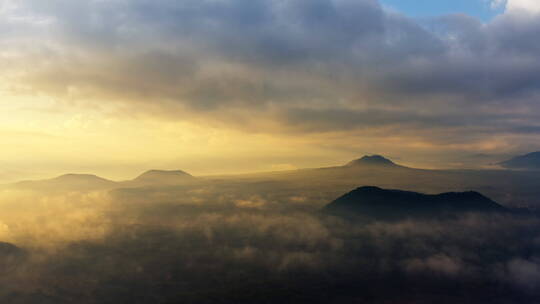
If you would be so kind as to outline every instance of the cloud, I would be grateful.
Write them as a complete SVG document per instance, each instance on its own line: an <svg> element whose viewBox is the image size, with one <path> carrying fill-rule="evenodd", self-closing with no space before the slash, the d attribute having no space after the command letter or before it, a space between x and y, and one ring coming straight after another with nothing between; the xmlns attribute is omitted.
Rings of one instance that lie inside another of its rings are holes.
<svg viewBox="0 0 540 304"><path fill-rule="evenodd" d="M431 271L436 273L440 273L446 275L456 275L460 272L462 267L461 262L451 258L445 255L437 255L428 258L425 260L416 259L408 262L406 266L408 270L413 272L420 271Z"/></svg>
<svg viewBox="0 0 540 304"><path fill-rule="evenodd" d="M0 237L9 243L0 243L1 284L0 299L5 302L46 303L71 303L75 297L80 303L113 302L185 302L212 303L215 298L251 304L262 299L273 302L293 301L299 303L350 303L352 299L369 299L371 303L386 303L401 299L439 301L446 300L463 303L514 303L533 302L537 299L539 235L540 223L536 217L470 215L448 220L408 220L397 222L352 222L318 213L319 207L329 201L333 194L310 182L306 189L291 189L291 183L232 181L222 180L190 186L121 189L110 193L72 191L68 193L27 192L8 190L2 191L2 223L10 228Z"/></svg>
<svg viewBox="0 0 540 304"><path fill-rule="evenodd" d="M540 286L540 265L536 262L526 260L522 259L514 259L508 263L508 270L510 275L510 279L518 285L528 289L534 290Z"/></svg>
<svg viewBox="0 0 540 304"><path fill-rule="evenodd" d="M427 128L446 130L467 137L500 138L503 134L509 145L523 145L522 133L537 138L537 124L540 69L538 57L540 46L535 38L540 25L537 19L520 12L499 16L487 24L466 15L450 15L421 23L398 13L385 11L375 0L257 1L234 0L222 1L101 1L79 2L56 0L45 5L38 1L14 1L2 12L6 20L2 28L20 30L6 31L5 40L9 42L0 59L10 68L2 73L32 91L53 96L62 104L98 105L107 109L108 115L133 115L180 121L186 121L271 134L294 131L323 133L345 128L362 136L382 127L403 133L404 138ZM423 133L422 141L437 141L439 134ZM527 7L527 2L509 1L508 8Z"/></svg>
<svg viewBox="0 0 540 304"><path fill-rule="evenodd" d="M529 13L539 13L540 11L540 5L538 1L532 0L508 0L507 3L507 10L511 12L514 11L525 11Z"/></svg>

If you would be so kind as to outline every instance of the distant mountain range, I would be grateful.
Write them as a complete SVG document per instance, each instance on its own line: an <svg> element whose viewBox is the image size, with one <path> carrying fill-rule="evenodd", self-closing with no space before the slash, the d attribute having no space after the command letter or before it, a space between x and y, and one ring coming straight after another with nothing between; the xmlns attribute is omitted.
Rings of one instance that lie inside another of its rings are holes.
<svg viewBox="0 0 540 304"><path fill-rule="evenodd" d="M513 205L525 207L532 205L540 205L539 170L440 170L418 169L400 165L381 155L367 155L342 165L332 167L235 175L207 176L195 177L184 171L178 170L150 170L130 180L114 181L89 174L68 174L50 179L18 182L13 184L0 185L0 189L14 189L49 192L90 191L137 188L168 188L178 186L178 190L185 186L203 187L210 186L225 189L239 187L237 191L254 191L255 187L264 192L276 191L274 187L290 188L295 187L308 191L304 188L313 187L331 194L325 201L360 185L372 185L390 189L409 189L422 192L435 193L472 189L480 191L506 205Z"/></svg>
<svg viewBox="0 0 540 304"><path fill-rule="evenodd" d="M148 184L168 184L166 185L173 184L182 183L189 180L193 180L194 178L193 176L183 171L179 170L174 170L170 171L164 170L151 170L142 174L133 180L133 181L137 183Z"/></svg>
<svg viewBox="0 0 540 304"><path fill-rule="evenodd" d="M91 174L66 174L55 178L43 180L24 181L9 185L11 186L37 188L45 188L59 186L63 189L75 189L88 190L109 188L119 186L164 185L172 185L195 180L195 177L184 171L180 170L150 170L131 180L117 182L110 180ZM390 170L397 169L405 169L420 170L400 165L381 155L366 155L358 159L353 160L344 165L324 168L307 169L305 170L334 169L340 170L349 169L358 172L364 169L386 169ZM519 169L540 170L540 152L534 152L524 155L515 157L509 160L498 163L499 166L510 169Z"/></svg>
<svg viewBox="0 0 540 304"><path fill-rule="evenodd" d="M499 165L505 168L514 169L528 169L535 170L540 169L540 152L533 152L528 154L515 157L509 160L499 163Z"/></svg>
<svg viewBox="0 0 540 304"><path fill-rule="evenodd" d="M13 184L16 188L30 188L36 190L79 190L86 191L104 189L116 187L116 182L99 177L95 175L87 174L66 174L55 178L43 180L29 181L24 181Z"/></svg>
<svg viewBox="0 0 540 304"><path fill-rule="evenodd" d="M30 189L44 191L83 191L102 190L123 187L129 187L152 186L160 185L165 186L179 184L195 180L195 177L181 170L150 170L131 180L118 182L109 180L95 175L87 174L66 174L52 179L24 181L9 185L8 186L25 189Z"/></svg>
<svg viewBox="0 0 540 304"><path fill-rule="evenodd" d="M183 184L197 179L193 175L181 170L150 170L143 173L132 180L122 181L117 182L94 175L90 174L67 174L51 179L24 181L9 185L19 188L28 188L40 190L82 190L86 191L122 187L155 186L161 185L165 186L170 185ZM351 161L344 166L334 167L335 168L405 168L380 155L366 155L361 158Z"/></svg>
<svg viewBox="0 0 540 304"><path fill-rule="evenodd" d="M345 167L367 166L382 167L401 167L390 160L380 155L366 155L359 159L354 160L345 165L347 166Z"/></svg>
<svg viewBox="0 0 540 304"><path fill-rule="evenodd" d="M352 216L361 216L376 219L402 219L402 218L450 216L462 213L477 212L485 213L488 212L507 212L509 210L488 198L477 192L454 192L431 195L414 192L395 190L388 190L376 187L367 186L359 188L342 196L324 207L323 212L329 214L347 217Z"/></svg>

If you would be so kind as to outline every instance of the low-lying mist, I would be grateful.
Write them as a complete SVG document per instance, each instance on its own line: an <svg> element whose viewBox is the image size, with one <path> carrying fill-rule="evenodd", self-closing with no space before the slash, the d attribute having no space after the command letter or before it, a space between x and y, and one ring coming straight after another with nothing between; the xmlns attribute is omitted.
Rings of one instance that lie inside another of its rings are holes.
<svg viewBox="0 0 540 304"><path fill-rule="evenodd" d="M466 214L449 220L353 221L322 214L319 209L336 197L335 193L306 185L300 188L277 186L269 182L223 184L209 183L160 187L156 186L97 191L71 191L47 192L24 189L3 189L0 193L0 301L6 303L431 303L529 303L540 300L540 221L534 216L512 215L480 215Z"/></svg>

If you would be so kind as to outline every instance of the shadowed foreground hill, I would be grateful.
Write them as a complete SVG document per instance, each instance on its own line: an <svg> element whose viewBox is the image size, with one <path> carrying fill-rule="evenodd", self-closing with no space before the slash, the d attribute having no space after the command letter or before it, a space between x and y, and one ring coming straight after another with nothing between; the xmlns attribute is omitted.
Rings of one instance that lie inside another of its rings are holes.
<svg viewBox="0 0 540 304"><path fill-rule="evenodd" d="M453 192L434 195L430 195L414 192L395 190L387 190L376 187L361 187L348 193L332 202L323 209L325 213L342 216L363 216L378 219L395 219L433 216L437 217L442 216L450 216L462 213L475 212L485 213L500 212L505 212L509 210L477 192Z"/></svg>

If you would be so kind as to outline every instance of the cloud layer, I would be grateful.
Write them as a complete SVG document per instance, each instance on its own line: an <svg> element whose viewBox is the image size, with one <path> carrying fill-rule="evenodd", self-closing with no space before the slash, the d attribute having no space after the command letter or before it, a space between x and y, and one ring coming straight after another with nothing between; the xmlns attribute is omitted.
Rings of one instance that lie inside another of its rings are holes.
<svg viewBox="0 0 540 304"><path fill-rule="evenodd" d="M230 183L217 182L191 187L187 186L122 189L112 192L85 192L55 193L6 190L0 191L2 206L0 239L11 243L0 243L0 301L12 303L157 303L269 303L284 302L307 303L347 303L356 302L385 303L398 301L452 303L526 303L538 301L540 279L540 222L536 217L467 215L447 220L406 220L394 222L350 221L322 215L318 208L333 198L332 194L312 188L304 194L298 189L274 187L271 183L236 182ZM274 191L255 191L262 184Z"/></svg>
<svg viewBox="0 0 540 304"><path fill-rule="evenodd" d="M529 12L536 13L540 12L540 5L537 1L531 0L508 0L507 3L507 10L511 11L516 10L525 11Z"/></svg>
<svg viewBox="0 0 540 304"><path fill-rule="evenodd" d="M466 15L451 15L420 21L383 9L376 0L304 0L152 1L146 0L124 1L119 0L78 2L59 0L47 1L3 1L0 61L3 67L4 90L16 94L34 94L49 96L60 106L85 106L115 116L148 117L163 120L182 121L270 134L319 134L339 131L346 142L376 138L383 144L394 140L386 134L394 134L400 138L400 145L411 148L437 145L439 150L447 149L490 152L501 150L535 149L540 128L538 103L540 76L540 45L536 38L540 22L533 9L533 2L509 0L507 12L486 24Z"/></svg>

